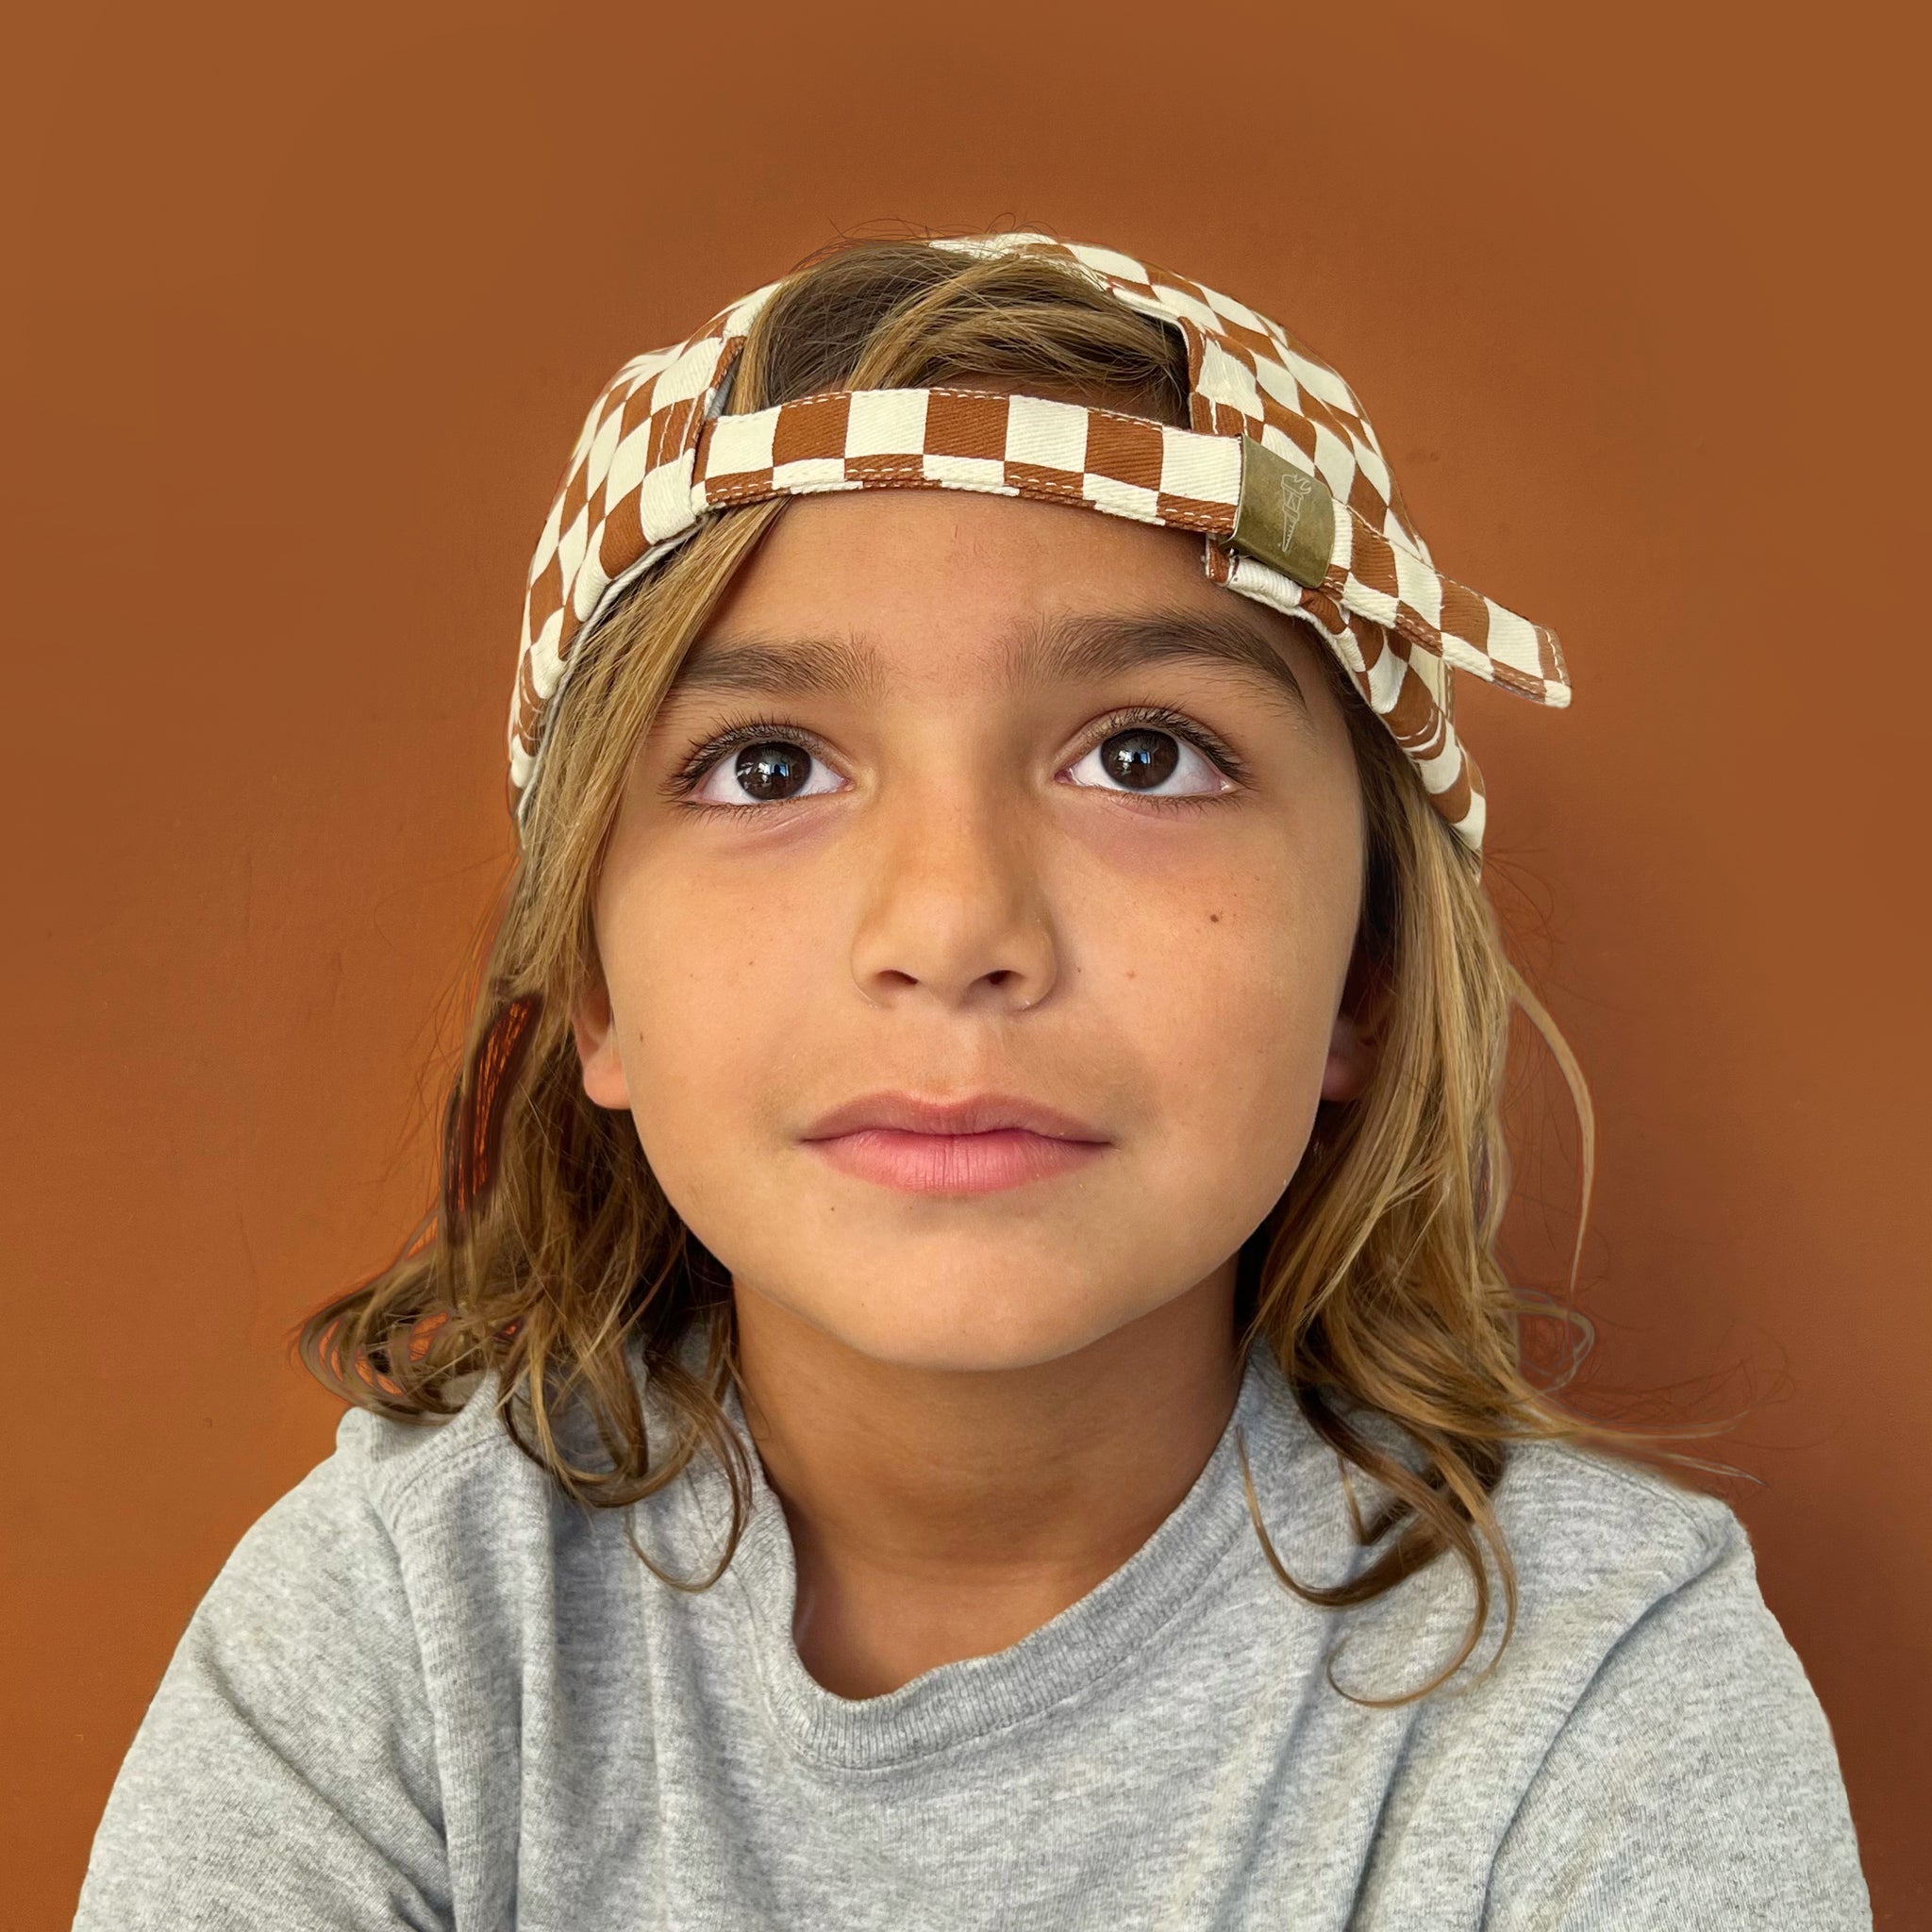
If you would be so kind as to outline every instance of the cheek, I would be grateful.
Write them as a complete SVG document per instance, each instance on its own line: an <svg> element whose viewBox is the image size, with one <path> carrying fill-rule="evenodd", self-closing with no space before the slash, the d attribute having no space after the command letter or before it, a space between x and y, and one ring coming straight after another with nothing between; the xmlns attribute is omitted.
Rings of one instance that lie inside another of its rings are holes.
<svg viewBox="0 0 1932 1932"><path fill-rule="evenodd" d="M799 1061L807 1055L813 1010L824 1011L824 961L833 940L827 901L767 872L738 886L715 869L699 877L644 865L637 868L601 911L599 941L633 1112L647 1156L669 1189L679 1176L701 1173L718 1150L742 1149L774 1097L795 1084Z"/></svg>
<svg viewBox="0 0 1932 1932"><path fill-rule="evenodd" d="M1346 928L1321 909L1295 905L1296 892L1276 874L1266 878L1229 877L1217 891L1191 887L1185 898L1170 903L1155 932L1102 928L1093 967L1121 1029L1158 1084L1158 1113L1169 1158L1189 1171L1194 1186L1241 1203L1272 1204L1300 1158L1316 1107L1347 957Z"/></svg>

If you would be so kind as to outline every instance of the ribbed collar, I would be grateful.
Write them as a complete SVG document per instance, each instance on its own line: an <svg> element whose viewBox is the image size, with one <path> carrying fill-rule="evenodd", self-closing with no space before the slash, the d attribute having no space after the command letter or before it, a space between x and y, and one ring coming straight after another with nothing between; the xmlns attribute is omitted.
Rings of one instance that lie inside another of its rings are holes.
<svg viewBox="0 0 1932 1932"><path fill-rule="evenodd" d="M804 1669L792 1635L797 1580L790 1526L755 1451L750 1455L754 1487L744 1534L719 1591L733 1591L774 1725L798 1754L827 1766L865 1770L907 1764L1025 1722L1124 1667L1189 1608L1243 1537L1253 1537L1235 1441L1242 1432L1260 1499L1291 1497L1299 1485L1283 1485L1291 1468L1320 1448L1266 1346L1252 1353L1229 1423L1193 1485L1143 1545L1119 1569L1039 1629L1001 1652L940 1665L884 1696L854 1701L826 1690ZM701 1458L684 1487L713 1554L721 1547L728 1514L728 1491L715 1464ZM751 1448L736 1391L725 1403L732 1421Z"/></svg>

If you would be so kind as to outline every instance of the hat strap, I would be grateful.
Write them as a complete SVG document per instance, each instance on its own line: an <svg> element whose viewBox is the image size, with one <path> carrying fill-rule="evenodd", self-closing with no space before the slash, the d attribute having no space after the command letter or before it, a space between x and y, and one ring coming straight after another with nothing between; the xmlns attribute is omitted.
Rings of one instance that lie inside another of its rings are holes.
<svg viewBox="0 0 1932 1932"><path fill-rule="evenodd" d="M1335 496L1296 450L1273 448L1254 438L1198 432L1072 402L944 387L823 392L744 414L711 417L697 433L691 486L691 516L780 496L874 488L956 489L1073 506L1195 534L1257 561L1458 670L1549 707L1567 706L1572 692L1557 636L1445 576L1407 545L1392 541Z"/></svg>

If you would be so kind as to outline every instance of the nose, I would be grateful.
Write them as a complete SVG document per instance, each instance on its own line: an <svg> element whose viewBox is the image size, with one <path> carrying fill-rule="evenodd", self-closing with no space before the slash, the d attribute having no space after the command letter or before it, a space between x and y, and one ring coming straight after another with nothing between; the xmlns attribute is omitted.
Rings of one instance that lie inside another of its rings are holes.
<svg viewBox="0 0 1932 1932"><path fill-rule="evenodd" d="M1018 801L956 798L904 809L877 828L877 855L851 947L853 978L871 1004L888 1006L925 998L954 1008L1008 1014L1026 1010L1047 998L1058 976L1058 944Z"/></svg>

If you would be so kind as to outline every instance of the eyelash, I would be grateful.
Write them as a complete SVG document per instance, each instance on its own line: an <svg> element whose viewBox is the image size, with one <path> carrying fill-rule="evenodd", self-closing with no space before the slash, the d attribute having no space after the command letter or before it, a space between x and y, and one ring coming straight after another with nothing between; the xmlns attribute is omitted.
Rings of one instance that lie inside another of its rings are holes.
<svg viewBox="0 0 1932 1932"><path fill-rule="evenodd" d="M1248 782L1248 767L1236 752L1216 734L1183 713L1159 706L1127 706L1103 716L1085 735L1072 763L1119 733L1138 728L1153 728L1169 734L1194 747L1224 776L1244 790ZM1198 808L1219 802L1214 795L1184 794L1172 796L1141 795L1142 804L1170 808ZM1134 796L1129 791L1116 795Z"/></svg>
<svg viewBox="0 0 1932 1932"><path fill-rule="evenodd" d="M694 810L735 814L770 812L771 804L721 804L698 801L691 796L704 777L725 758L746 745L774 740L799 743L815 757L830 763L817 736L774 716L758 716L742 720L692 745L661 787L666 796ZM1186 715L1158 705L1122 707L1094 722L1068 763L1074 763L1111 737L1138 727L1164 731L1191 745L1235 785L1245 787L1248 775L1246 764L1220 737ZM1213 795L1190 794L1175 796L1143 796L1141 803L1166 808L1194 808L1218 802Z"/></svg>
<svg viewBox="0 0 1932 1932"><path fill-rule="evenodd" d="M697 810L736 812L770 810L770 805L718 805L694 801L690 794L714 766L744 745L774 740L800 743L816 758L824 757L822 745L816 736L773 716L750 717L690 747L677 768L663 780L664 794Z"/></svg>

